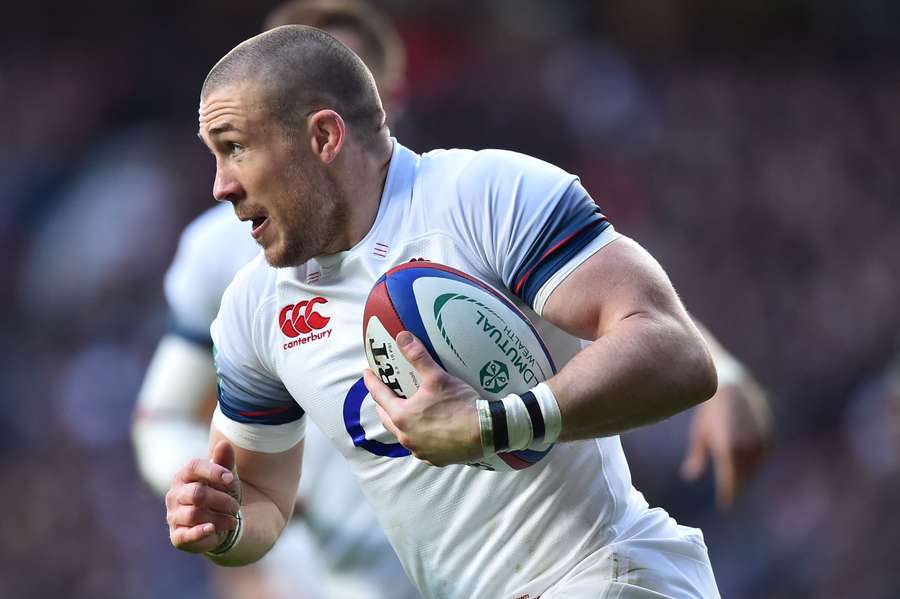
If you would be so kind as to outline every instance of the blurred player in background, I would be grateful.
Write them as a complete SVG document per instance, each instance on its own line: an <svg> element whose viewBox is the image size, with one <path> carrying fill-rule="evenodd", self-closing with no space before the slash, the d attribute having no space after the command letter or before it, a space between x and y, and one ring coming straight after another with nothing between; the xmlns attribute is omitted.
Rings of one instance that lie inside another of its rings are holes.
<svg viewBox="0 0 900 599"><path fill-rule="evenodd" d="M208 424L214 401L214 373L210 357L209 325L217 312L221 295L236 271L260 251L228 205L210 208L187 228L166 281L166 296L172 310L173 326L159 346L140 394L134 427L135 444L142 475L160 494L165 492L175 471L189 458L207 454ZM372 574L374 587L391 588L390 597L403 596L395 585L385 587L377 572L390 572L390 568L366 565L374 556L393 555L342 460L310 425L306 445L299 511L307 520L286 531L273 553L259 564L273 596L290 587L294 580L302 580L308 596L343 596L353 588L353 597L380 596L374 591L352 586ZM688 479L699 477L709 460L713 463L719 506L728 507L739 488L757 469L768 435L767 409L764 397L749 373L706 333L721 379L716 397L698 407L691 426L690 442L682 473ZM287 3L276 9L266 20L265 29L288 23L307 24L326 30L360 55L373 71L388 115L396 117L402 100L404 51L398 36L388 22L367 5L349 0L313 0ZM254 588L255 579L244 575L242 584ZM316 579L325 590L314 591ZM234 580L226 588L237 589Z"/></svg>
<svg viewBox="0 0 900 599"><path fill-rule="evenodd" d="M158 494L164 495L176 471L189 458L208 454L209 420L215 405L215 373L212 360L209 327L219 309L221 296L237 271L261 251L247 232L247 225L237 220L231 206L223 203L206 211L186 228L165 281L165 295L171 311L172 326L157 348L138 398L133 427L134 446L142 476ZM345 462L313 426L309 426L303 478L293 524L287 528L279 546L256 565L238 570L216 568L214 584L220 596L279 599L401 598L417 596ZM369 5L357 0L299 0L278 6L265 20L265 29L293 23L305 24L326 30L361 56L374 73L384 104L394 111L400 110L406 53L398 35L389 22Z"/></svg>

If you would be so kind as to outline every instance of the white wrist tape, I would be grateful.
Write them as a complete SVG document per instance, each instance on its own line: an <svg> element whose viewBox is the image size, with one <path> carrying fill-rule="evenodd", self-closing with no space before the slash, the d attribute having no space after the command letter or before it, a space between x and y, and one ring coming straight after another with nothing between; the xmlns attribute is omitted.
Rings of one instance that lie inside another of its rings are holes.
<svg viewBox="0 0 900 599"><path fill-rule="evenodd" d="M505 408L507 430L508 434L508 443L507 450L514 451L524 449L531 443L533 436L532 420L524 402L521 396L514 394L510 394L500 400Z"/></svg>
<svg viewBox="0 0 900 599"><path fill-rule="evenodd" d="M540 383L531 390L540 407L540 411L543 418L544 428L543 438L539 435L535 434L535 440L545 443L553 443L558 439L561 433L562 425L560 409L556 398L553 392L546 383Z"/></svg>
<svg viewBox="0 0 900 599"><path fill-rule="evenodd" d="M522 395L511 394L500 400L476 400L476 409L478 413L482 445L485 456L504 451L516 451L526 448L534 442L553 443L559 437L561 430L561 415L557 401L551 389L545 383L541 383Z"/></svg>
<svg viewBox="0 0 900 599"><path fill-rule="evenodd" d="M497 452L494 448L494 438L493 427L488 400L476 400L476 410L478 415L479 421L481 442L485 457L493 455Z"/></svg>

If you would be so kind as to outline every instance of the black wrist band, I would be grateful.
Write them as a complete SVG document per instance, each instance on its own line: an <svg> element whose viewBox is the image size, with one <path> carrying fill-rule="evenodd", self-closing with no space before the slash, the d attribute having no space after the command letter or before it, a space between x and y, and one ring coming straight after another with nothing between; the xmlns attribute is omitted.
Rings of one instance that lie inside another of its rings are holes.
<svg viewBox="0 0 900 599"><path fill-rule="evenodd" d="M507 450L509 446L508 427L505 406L501 400L493 400L488 402L490 411L494 438L494 450L498 452Z"/></svg>
<svg viewBox="0 0 900 599"><path fill-rule="evenodd" d="M531 391L527 391L520 396L528 412L532 426L532 441L538 441L542 440L545 434L545 424L539 403Z"/></svg>

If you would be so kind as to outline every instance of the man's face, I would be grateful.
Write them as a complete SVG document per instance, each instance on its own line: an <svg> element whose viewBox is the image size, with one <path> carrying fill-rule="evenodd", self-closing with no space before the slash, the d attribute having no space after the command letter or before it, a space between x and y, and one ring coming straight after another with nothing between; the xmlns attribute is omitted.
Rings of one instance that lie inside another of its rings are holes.
<svg viewBox="0 0 900 599"><path fill-rule="evenodd" d="M334 183L324 167L312 152L307 130L288 132L271 116L265 102L265 96L259 85L237 83L214 89L201 102L199 112L199 136L216 158L216 173L213 194L217 201L231 201L239 220L251 222L251 234L263 248L268 262L277 267L300 265L313 256L329 252L329 244L334 242L344 217Z"/></svg>

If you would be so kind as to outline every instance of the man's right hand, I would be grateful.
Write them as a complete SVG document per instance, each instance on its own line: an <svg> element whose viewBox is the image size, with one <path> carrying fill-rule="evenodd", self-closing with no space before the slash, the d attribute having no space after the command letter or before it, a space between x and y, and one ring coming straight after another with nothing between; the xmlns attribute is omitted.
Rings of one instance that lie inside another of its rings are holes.
<svg viewBox="0 0 900 599"><path fill-rule="evenodd" d="M237 515L240 508L241 489L240 482L234 471L235 461L234 448L226 441L221 441L214 447L211 460L193 459L177 473L166 496L167 519L172 545L181 550L193 553L202 553L215 549L237 525Z"/></svg>

